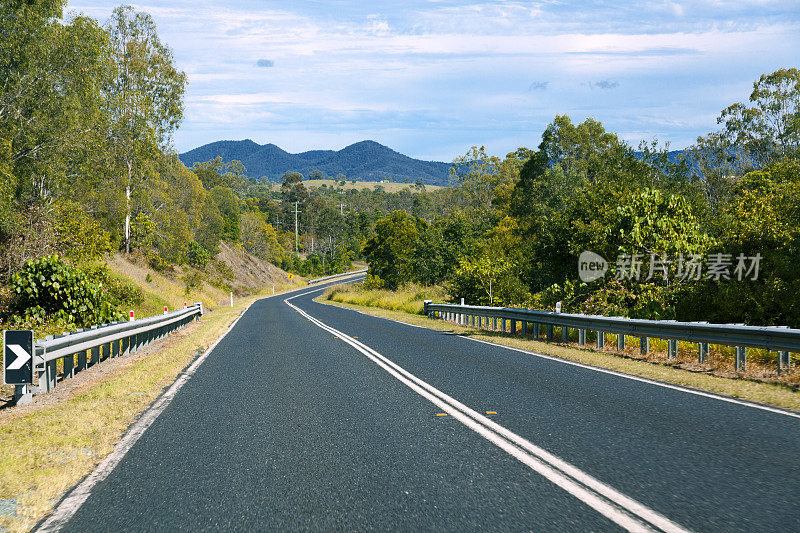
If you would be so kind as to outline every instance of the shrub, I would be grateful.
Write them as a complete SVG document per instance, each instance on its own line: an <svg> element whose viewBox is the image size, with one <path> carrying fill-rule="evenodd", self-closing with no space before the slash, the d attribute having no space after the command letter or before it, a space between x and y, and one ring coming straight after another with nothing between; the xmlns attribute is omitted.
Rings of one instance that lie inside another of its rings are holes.
<svg viewBox="0 0 800 533"><path fill-rule="evenodd" d="M188 263L198 269L204 269L212 257L211 252L195 241L189 242L189 250L187 254Z"/></svg>
<svg viewBox="0 0 800 533"><path fill-rule="evenodd" d="M95 282L83 271L74 267L57 255L51 255L28 261L11 279L10 288L13 295L9 310L14 322L42 321L49 317L77 327L84 327L105 322L124 319L124 315L117 307L113 297L105 291L101 285Z"/></svg>

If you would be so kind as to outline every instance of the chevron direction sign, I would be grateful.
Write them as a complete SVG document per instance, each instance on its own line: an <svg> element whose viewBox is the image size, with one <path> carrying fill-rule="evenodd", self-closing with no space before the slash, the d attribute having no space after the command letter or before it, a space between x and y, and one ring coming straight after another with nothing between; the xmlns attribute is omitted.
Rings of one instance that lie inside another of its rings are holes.
<svg viewBox="0 0 800 533"><path fill-rule="evenodd" d="M34 368L33 355L34 346L33 343L33 331L29 330L5 330L3 335L4 347L4 384L23 385L33 383L33 372Z"/></svg>

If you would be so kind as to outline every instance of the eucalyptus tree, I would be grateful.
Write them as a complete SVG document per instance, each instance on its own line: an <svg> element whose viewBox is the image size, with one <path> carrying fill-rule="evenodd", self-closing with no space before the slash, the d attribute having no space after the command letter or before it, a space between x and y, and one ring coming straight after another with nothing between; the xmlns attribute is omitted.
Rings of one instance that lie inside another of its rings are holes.
<svg viewBox="0 0 800 533"><path fill-rule="evenodd" d="M717 122L724 126L723 134L736 155L740 157L745 156L751 168L757 169L765 167L777 158L796 156L800 151L800 71L796 68L781 68L769 74L763 74L754 83L749 99L751 105L735 103L723 110Z"/></svg>
<svg viewBox="0 0 800 533"><path fill-rule="evenodd" d="M124 239L126 252L130 253L130 240L132 203L131 198L132 190L138 188L153 170L151 164L161 151L169 149L172 135L183 117L183 96L186 84L186 75L175 66L171 50L159 38L155 23L149 14L135 11L131 6L120 6L115 9L106 25L115 69L114 74L106 88L106 107L108 122L108 142L112 156L111 162L124 187L125 201Z"/></svg>

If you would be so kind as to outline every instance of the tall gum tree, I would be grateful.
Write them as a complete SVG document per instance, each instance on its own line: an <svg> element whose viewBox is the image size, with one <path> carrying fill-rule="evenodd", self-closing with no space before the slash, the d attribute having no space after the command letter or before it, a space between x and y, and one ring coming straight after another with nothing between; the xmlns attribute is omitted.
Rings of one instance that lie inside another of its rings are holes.
<svg viewBox="0 0 800 533"><path fill-rule="evenodd" d="M107 98L109 126L109 142L115 167L124 184L125 194L125 210L124 237L126 253L130 253L131 191L141 184L149 171L148 164L159 152L170 148L171 136L181 121L183 114L183 96L186 84L186 75L174 65L171 50L160 41L154 21L149 14L137 12L130 6L120 6L115 9L106 25L115 66L115 74L107 88Z"/></svg>

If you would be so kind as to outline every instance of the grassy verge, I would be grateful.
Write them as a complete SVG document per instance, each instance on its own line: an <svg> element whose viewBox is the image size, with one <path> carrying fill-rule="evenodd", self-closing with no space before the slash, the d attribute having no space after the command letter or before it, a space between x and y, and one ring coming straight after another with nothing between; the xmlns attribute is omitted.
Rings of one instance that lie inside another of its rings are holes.
<svg viewBox="0 0 800 533"><path fill-rule="evenodd" d="M448 332L524 350L540 353L637 376L791 410L800 412L800 393L789 383L773 383L763 382L740 375L727 376L714 374L702 369L683 368L684 362L670 363L660 360L660 354L654 352L649 361L626 353L619 354L575 347L570 345L544 342L531 338L507 335L430 319L419 314L402 310L402 305L395 310L359 303L366 298L364 294L358 298L341 296L347 289L340 289L336 296L330 290L316 300L358 310L376 316L397 320L415 325ZM788 381L796 381L800 372L793 370ZM354 295L359 291L351 291ZM607 345L614 343L607 341Z"/></svg>
<svg viewBox="0 0 800 533"><path fill-rule="evenodd" d="M2 414L0 425L0 530L27 531L40 519L50 512L60 496L93 470L96 465L112 452L114 446L127 429L164 389L173 383L179 373L221 336L240 313L259 296L251 296L234 302L234 307L222 306L207 314L198 322L172 335L154 352L78 388L65 400L33 410L20 408L19 415L12 410Z"/></svg>
<svg viewBox="0 0 800 533"><path fill-rule="evenodd" d="M422 314L424 306L424 300L441 301L446 298L446 294L440 288L408 286L397 291L363 289L361 284L350 284L333 287L324 293L325 299L336 302L371 307L377 307L390 310L401 311L412 314Z"/></svg>

